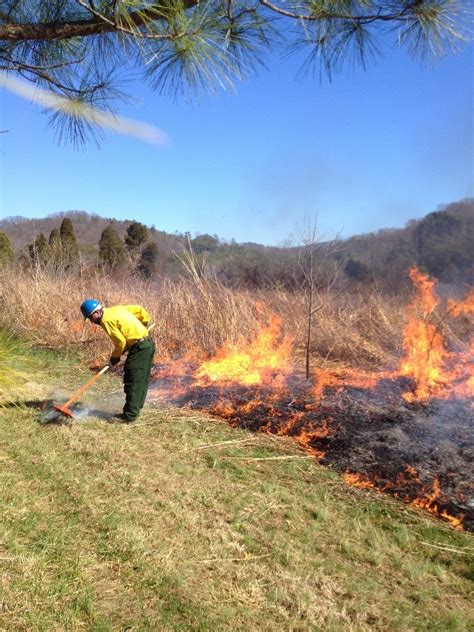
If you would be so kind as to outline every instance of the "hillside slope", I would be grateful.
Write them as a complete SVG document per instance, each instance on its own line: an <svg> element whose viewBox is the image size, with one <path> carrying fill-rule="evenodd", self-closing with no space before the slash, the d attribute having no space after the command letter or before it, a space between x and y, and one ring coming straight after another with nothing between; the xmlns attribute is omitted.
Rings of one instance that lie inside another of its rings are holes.
<svg viewBox="0 0 474 632"><path fill-rule="evenodd" d="M117 407L121 397L121 383L111 375L103 378L83 404L91 409L89 416L68 426L39 426L34 402L49 397L63 398L88 377L77 361L52 354L24 352L15 361L26 372L20 390L3 389L0 411L0 470L2 597L0 628L7 630L334 630L416 630L467 630L474 624L469 593L472 588L469 560L473 550L473 536L455 531L427 515L374 492L347 487L338 475L321 467L287 439L251 434L190 411L147 407L136 426L109 425L100 418L100 409Z"/></svg>
<svg viewBox="0 0 474 632"><path fill-rule="evenodd" d="M337 268L341 277L353 284L369 284L375 281L391 291L399 289L401 280L407 277L407 271L414 265L442 281L450 283L472 284L474 276L474 256L472 246L474 239L474 199L466 199L443 206L421 219L408 222L404 228L392 229L388 228L372 233L358 235L329 244L314 244L318 260L318 278L321 283L332 283ZM273 247L252 243L237 244L224 242L214 235L200 235L190 239L203 271L232 286L261 287L270 285L297 288L304 284L301 267L301 247ZM120 239L124 238L126 231L132 220L120 221L81 211L69 211L38 219L11 217L0 221L0 230L6 233L18 254L42 232L47 239L53 228L58 228L63 218L67 216L71 219L81 249L84 262L97 262L98 243L103 230L109 225L113 227ZM156 276L185 271L176 260L175 252L182 253L183 246L187 244L187 235L166 233L151 226L147 237L157 245Z"/></svg>

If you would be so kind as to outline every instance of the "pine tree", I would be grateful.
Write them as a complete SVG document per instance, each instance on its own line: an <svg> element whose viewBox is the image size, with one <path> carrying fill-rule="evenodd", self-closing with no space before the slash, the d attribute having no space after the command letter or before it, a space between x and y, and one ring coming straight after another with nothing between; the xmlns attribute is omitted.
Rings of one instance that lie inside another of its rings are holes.
<svg viewBox="0 0 474 632"><path fill-rule="evenodd" d="M79 249L73 227L72 221L67 217L63 219L60 228L60 236L62 251L62 260L66 269L70 269L79 263Z"/></svg>
<svg viewBox="0 0 474 632"><path fill-rule="evenodd" d="M125 244L133 263L135 264L140 256L142 246L148 237L148 230L146 226L139 222L132 222L127 229L125 239Z"/></svg>
<svg viewBox="0 0 474 632"><path fill-rule="evenodd" d="M156 270L156 266L158 255L158 245L154 242L148 242L148 244L144 247L139 260L138 265L138 270L144 277L148 278L152 277Z"/></svg>
<svg viewBox="0 0 474 632"><path fill-rule="evenodd" d="M45 267L50 262L51 256L51 250L49 245L43 233L37 234L36 240L32 244L28 245L28 250L30 258L31 263L36 266L41 268Z"/></svg>
<svg viewBox="0 0 474 632"><path fill-rule="evenodd" d="M0 231L0 265L5 265L11 263L14 259L14 253L9 239L7 235L2 231Z"/></svg>
<svg viewBox="0 0 474 632"><path fill-rule="evenodd" d="M124 246L117 233L110 223L102 232L99 242L99 262L102 268L107 271L113 271L124 265L126 258Z"/></svg>
<svg viewBox="0 0 474 632"><path fill-rule="evenodd" d="M224 3L205 0L169 0L160 3L144 0L3 0L0 4L0 50L1 68L9 75L14 73L38 86L47 87L61 97L69 97L70 102L52 109L51 121L59 126L59 134L82 143L94 129L97 119L90 106L108 109L120 93L113 78L127 71L140 74L158 93L194 92L198 89L212 90L229 87L263 65L276 46L284 46L303 61L302 71L316 77L341 71L347 62L366 68L367 62L387 51L391 55L393 47L385 45L389 37L394 39L397 47L403 46L422 59L454 52L470 40L470 11L461 0L305 0L275 4L269 0L228 0Z"/></svg>

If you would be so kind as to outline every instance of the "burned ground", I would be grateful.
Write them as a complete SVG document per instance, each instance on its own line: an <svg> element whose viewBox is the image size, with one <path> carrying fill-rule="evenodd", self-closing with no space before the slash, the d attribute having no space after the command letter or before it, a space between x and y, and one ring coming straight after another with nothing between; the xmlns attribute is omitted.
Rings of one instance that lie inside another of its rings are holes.
<svg viewBox="0 0 474 632"><path fill-rule="evenodd" d="M192 370L171 377L166 366L156 366L151 390L152 399L163 400L177 406L206 411L246 429L293 437L325 465L345 474L349 483L364 487L374 487L449 519L455 525L460 521L465 529L474 530L474 413L471 401L459 399L432 399L424 403L407 403L402 396L411 385L407 378L383 378L372 388L355 387L348 385L325 389L319 402L311 396L308 382L294 375L287 380L285 388L274 390L268 386L247 387L235 384L197 386L190 377Z"/></svg>

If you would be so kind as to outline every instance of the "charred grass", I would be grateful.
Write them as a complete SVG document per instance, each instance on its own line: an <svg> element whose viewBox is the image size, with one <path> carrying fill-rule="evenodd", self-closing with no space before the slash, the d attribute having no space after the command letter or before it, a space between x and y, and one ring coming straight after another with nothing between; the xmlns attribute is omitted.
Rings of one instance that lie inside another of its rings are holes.
<svg viewBox="0 0 474 632"><path fill-rule="evenodd" d="M350 630L472 630L472 536L452 529L373 491L347 487L336 473L321 467L286 438L254 435L192 411L147 407L136 426L111 425L94 416L68 425L39 426L36 411L26 402L33 390L36 398L50 397L59 382L66 391L84 379L74 357L66 359L54 353L29 354L31 377L12 398L16 404L0 408L0 499L3 514L0 529L0 628L7 630ZM108 375L88 397L110 403L110 393L121 388L118 380Z"/></svg>

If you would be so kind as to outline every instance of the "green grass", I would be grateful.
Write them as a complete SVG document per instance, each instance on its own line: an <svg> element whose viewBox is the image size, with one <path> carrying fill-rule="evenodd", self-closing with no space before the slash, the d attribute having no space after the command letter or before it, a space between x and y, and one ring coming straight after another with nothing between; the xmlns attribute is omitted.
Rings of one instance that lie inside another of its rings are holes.
<svg viewBox="0 0 474 632"><path fill-rule="evenodd" d="M51 395L59 382L65 392L83 383L89 374L74 358L65 359L53 353L31 354L17 357L18 366L26 366L31 378L14 394L17 405L0 408L0 571L0 630L24 630L163 631L172 630L387 630L472 630L472 568L473 538L379 493L347 487L339 476L310 460L288 439L247 433L205 416L183 411L147 408L136 426L111 425L92 417L68 426L38 425L37 411L21 402ZM93 387L90 399L108 402L110 392L120 389L120 381L107 375Z"/></svg>

